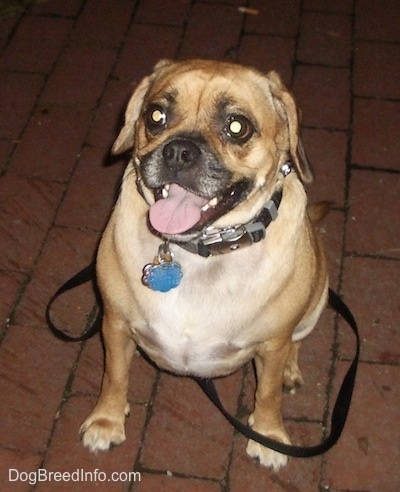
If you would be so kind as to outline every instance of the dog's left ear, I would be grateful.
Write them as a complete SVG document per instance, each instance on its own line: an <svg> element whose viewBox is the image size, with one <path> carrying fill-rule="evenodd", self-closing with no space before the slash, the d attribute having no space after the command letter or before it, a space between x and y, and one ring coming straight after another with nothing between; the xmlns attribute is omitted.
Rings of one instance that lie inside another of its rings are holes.
<svg viewBox="0 0 400 492"><path fill-rule="evenodd" d="M148 76L147 76L139 83L129 101L125 114L125 120L124 125L110 151L114 154L120 154L132 148L134 143L134 136L135 124L140 115L141 110L144 99L152 83L162 69L173 64L170 60L161 60L156 64L152 73Z"/></svg>
<svg viewBox="0 0 400 492"><path fill-rule="evenodd" d="M311 183L313 180L313 173L310 165L307 159L300 136L299 114L294 99L282 82L279 76L276 72L272 71L267 74L267 76L274 104L280 115L287 121L289 138L289 148L293 163L300 178L303 183Z"/></svg>

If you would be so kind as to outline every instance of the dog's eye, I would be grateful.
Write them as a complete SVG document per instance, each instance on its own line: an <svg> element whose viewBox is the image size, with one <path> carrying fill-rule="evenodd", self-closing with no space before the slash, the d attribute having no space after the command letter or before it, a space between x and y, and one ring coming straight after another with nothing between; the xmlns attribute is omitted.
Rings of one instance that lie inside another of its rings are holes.
<svg viewBox="0 0 400 492"><path fill-rule="evenodd" d="M161 106L155 105L151 105L147 110L145 115L147 127L148 127L150 131L160 131L166 125L167 121L167 116L165 110Z"/></svg>
<svg viewBox="0 0 400 492"><path fill-rule="evenodd" d="M228 137L238 143L243 143L247 141L253 135L254 131L254 126L245 116L241 115L231 115L227 120L225 124L224 130Z"/></svg>

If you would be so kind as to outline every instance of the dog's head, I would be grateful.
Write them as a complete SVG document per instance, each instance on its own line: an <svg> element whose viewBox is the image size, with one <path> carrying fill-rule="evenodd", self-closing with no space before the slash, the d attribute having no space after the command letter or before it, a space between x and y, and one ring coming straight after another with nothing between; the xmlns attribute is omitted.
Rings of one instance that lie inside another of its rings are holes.
<svg viewBox="0 0 400 492"><path fill-rule="evenodd" d="M140 190L150 207L149 219L153 228L168 237L181 239L193 237L206 225L212 224L220 228L248 222L256 214L284 179L280 173L281 166L290 160L301 181L310 182L312 177L299 136L298 113L293 99L275 72L264 75L252 69L233 64L201 60L180 62L160 61L153 72L140 83L130 100L125 117L125 123L113 147L113 153L120 153L133 148L133 158Z"/></svg>

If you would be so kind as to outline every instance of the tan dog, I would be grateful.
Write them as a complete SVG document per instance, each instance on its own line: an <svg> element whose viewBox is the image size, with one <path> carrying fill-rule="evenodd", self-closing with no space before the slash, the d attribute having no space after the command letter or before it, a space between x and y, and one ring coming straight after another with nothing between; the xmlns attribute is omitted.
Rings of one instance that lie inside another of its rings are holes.
<svg viewBox="0 0 400 492"><path fill-rule="evenodd" d="M127 398L129 364L136 347L142 348L157 365L178 374L211 377L228 375L254 357L258 381L254 411L248 421L255 430L285 443L290 443L281 418L282 385L292 388L303 381L296 362L299 342L312 330L326 302L327 278L324 254L306 211L306 197L302 182L311 182L312 176L299 137L298 115L294 101L275 72L264 75L252 69L232 64L196 60L177 63L163 61L139 84L128 105L125 124L113 147L114 154L133 149L133 157L124 175L120 196L100 244L97 267L99 287L104 301L103 331L106 353L106 365L101 394L96 406L81 428L83 443L93 451L104 450L125 440L124 421L129 409ZM276 469L286 464L287 457L250 441L246 452L266 466Z"/></svg>

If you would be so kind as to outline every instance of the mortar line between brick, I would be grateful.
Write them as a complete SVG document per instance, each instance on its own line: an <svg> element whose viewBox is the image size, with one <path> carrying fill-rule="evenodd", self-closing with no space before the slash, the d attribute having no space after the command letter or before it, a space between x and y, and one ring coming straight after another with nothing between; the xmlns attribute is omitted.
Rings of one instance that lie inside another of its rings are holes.
<svg viewBox="0 0 400 492"><path fill-rule="evenodd" d="M64 46L60 50L51 67L47 73L37 73L43 76L43 81L40 89L38 92L35 103L32 106L31 112L27 118L25 123L16 139L14 139L16 143L13 146L9 154L3 170L0 169L0 177L6 173L18 146L18 142L22 140L25 131L39 106L40 102L42 96L48 81L53 73L56 67L68 46L77 22L87 0L84 0L80 11L71 26L71 28L65 40ZM39 15L33 16L28 13L30 12L25 12L18 23L19 26L23 18L31 16L32 17L40 17ZM36 73L34 72L20 72L21 73ZM11 71L9 72L18 73L19 71ZM3 51L4 54L5 49Z"/></svg>
<svg viewBox="0 0 400 492"><path fill-rule="evenodd" d="M196 3L196 0L191 0L190 5L186 13L183 24L182 23L181 33L178 45L176 49L175 56L175 58L179 58L183 45L187 30L188 25L192 14L194 4Z"/></svg>
<svg viewBox="0 0 400 492"><path fill-rule="evenodd" d="M56 217L59 209L64 199L67 188L66 184L64 191L61 195L60 201L56 207L52 220L46 233L43 238L42 242L39 247L35 259L34 259L30 268L25 274L26 276L25 281L19 290L16 300L8 317L11 321L12 320L19 305L32 278L35 269L41 256L51 230L54 226ZM54 61L51 68L47 74L44 74L42 86L38 94L29 116L19 135L18 140L22 139L25 131L35 112L39 105L40 99L49 78L54 71L56 66L67 47L73 30L78 18L78 16L71 28L70 32L66 38L64 46L60 51L57 57ZM0 346L5 338L12 323L11 322L5 326L0 338ZM8 157L8 165L12 158L18 145L16 142ZM6 165L3 173L0 172L0 177L7 172L8 169ZM25 12L21 17L21 19L29 15ZM47 181L41 178L35 178L42 181Z"/></svg>
<svg viewBox="0 0 400 492"><path fill-rule="evenodd" d="M50 233L57 226L57 216L68 192L72 178L80 161L80 157L84 148L87 146L88 137L91 131L96 114L104 95L109 82L112 78L113 72L118 61L124 44L124 40L129 29L129 23L128 23L125 34L118 50L118 54L115 58L115 60L110 69L108 77L104 84L103 90L97 101L96 106L92 109L90 122L74 164L69 175L68 180L64 182L64 189L59 201L55 209L52 220L40 246L37 254L27 275L26 281L20 290L18 298L9 317L11 319L17 309L26 289L30 282L34 273L35 268L42 254ZM79 20L79 16L77 16L67 38L64 46L46 77L38 97L25 126L20 135L21 138L25 129L40 103L40 99L47 82L51 75L54 71L60 59L68 46L76 24ZM1 336L0 343L6 336L9 327L7 326ZM131 21L136 12L136 5L132 12ZM16 145L9 158L11 159L16 147ZM36 178L40 180L47 181L42 178Z"/></svg>
<svg viewBox="0 0 400 492"><path fill-rule="evenodd" d="M231 447L228 454L228 461L225 475L220 484L221 488L221 492L229 492L230 488L230 477L233 460L235 445L237 436L240 435L236 429L233 429L231 440ZM244 406L243 402L245 394L245 389L246 375L250 364L245 364L241 369L241 379L240 390L236 402L236 412L235 417L239 418L241 413Z"/></svg>
<svg viewBox="0 0 400 492"><path fill-rule="evenodd" d="M157 370L155 374L151 393L147 405L147 409L144 423L142 429L141 429L139 445L137 454L136 459L133 465L133 470L141 472L145 471L145 467L142 466L141 461L144 445L145 440L149 424L153 415L153 410L154 404L159 386L161 374L161 371ZM134 490L135 481L131 485L130 491Z"/></svg>
<svg viewBox="0 0 400 492"><path fill-rule="evenodd" d="M72 363L70 372L68 374L62 395L61 399L57 408L56 415L53 421L44 450L42 452L42 459L39 468L45 468L46 459L51 446L55 431L62 413L64 407L73 395L69 394L68 389L72 384L78 365L80 359L86 342L81 342L80 347L74 362ZM31 489L36 491L36 485ZM40 483L36 484L40 486Z"/></svg>
<svg viewBox="0 0 400 492"><path fill-rule="evenodd" d="M338 292L341 292L343 285L343 281L346 246L346 234L349 217L349 192L351 173L352 140L353 134L354 99L353 82L353 76L355 53L355 0L352 1L351 23L351 37L349 67L349 80L350 106L349 123L347 143L347 150L345 160L346 165L344 199L344 213L343 228L341 248L341 255L339 264L338 287ZM339 359L339 318L337 314L335 316L334 338L332 346L332 356L328 382L326 388L326 392L327 396L323 422L325 423L325 428L327 428L327 424L330 413L330 408L333 396L334 383L337 363ZM326 472L327 458L325 454L321 461L319 489L326 491L326 487L322 484L326 479ZM338 444L340 446L340 439Z"/></svg>

